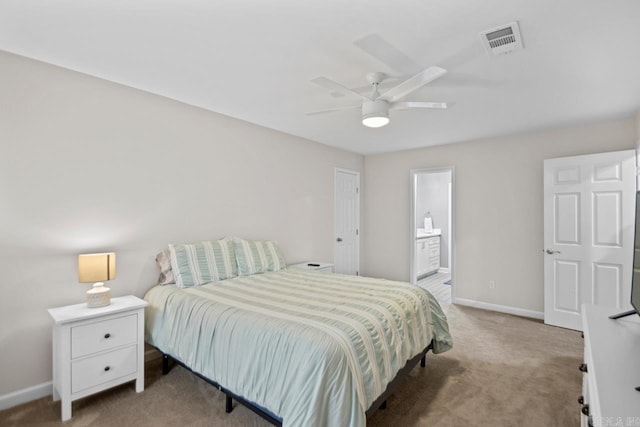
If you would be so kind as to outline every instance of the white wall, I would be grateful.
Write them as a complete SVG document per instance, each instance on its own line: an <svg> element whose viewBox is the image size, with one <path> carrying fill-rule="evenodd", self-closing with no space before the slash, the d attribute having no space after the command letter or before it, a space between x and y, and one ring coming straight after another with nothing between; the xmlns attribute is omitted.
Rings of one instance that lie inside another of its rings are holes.
<svg viewBox="0 0 640 427"><path fill-rule="evenodd" d="M636 167L637 165L636 174L636 187L640 192L640 109L636 114L635 118L636 124Z"/></svg>
<svg viewBox="0 0 640 427"><path fill-rule="evenodd" d="M288 262L333 260L333 180L334 166L363 172L363 157L206 111L143 92L9 54L0 52L0 264L4 276L0 284L0 396L51 380L51 322L46 308L82 302L89 285L77 283L77 253L110 250L117 252L117 278L109 283L114 296L133 294L142 296L157 278L154 255L168 243L218 238L227 235L279 240Z"/></svg>
<svg viewBox="0 0 640 427"><path fill-rule="evenodd" d="M543 312L543 159L550 158L627 149L635 147L636 135L635 117L628 119L575 127L371 156L365 157L363 247L362 270L364 275L401 280L409 280L409 249L410 169L455 166L454 190L454 297L538 312ZM488 289L488 280L496 280L496 289Z"/></svg>

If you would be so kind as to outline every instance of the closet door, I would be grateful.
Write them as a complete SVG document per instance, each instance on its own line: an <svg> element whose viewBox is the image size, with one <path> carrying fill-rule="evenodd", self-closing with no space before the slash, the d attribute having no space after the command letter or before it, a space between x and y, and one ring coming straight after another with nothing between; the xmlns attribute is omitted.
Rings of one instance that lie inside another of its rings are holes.
<svg viewBox="0 0 640 427"><path fill-rule="evenodd" d="M359 187L360 183L360 176L358 172L342 169L335 169L334 192L334 272L344 274L359 275L359 235L360 201Z"/></svg>
<svg viewBox="0 0 640 427"><path fill-rule="evenodd" d="M631 285L635 207L635 150L624 151L544 160L544 237L545 323L581 331L581 307L584 303L616 307L622 310L630 308L630 289Z"/></svg>

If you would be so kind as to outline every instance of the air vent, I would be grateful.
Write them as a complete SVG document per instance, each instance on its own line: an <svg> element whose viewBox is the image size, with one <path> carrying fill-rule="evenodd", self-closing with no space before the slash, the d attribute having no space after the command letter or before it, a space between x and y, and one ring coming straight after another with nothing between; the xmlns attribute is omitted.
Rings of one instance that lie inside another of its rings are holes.
<svg viewBox="0 0 640 427"><path fill-rule="evenodd" d="M523 48L518 22L516 20L515 22L502 26L481 32L480 35L482 42L489 55L494 56L510 53Z"/></svg>

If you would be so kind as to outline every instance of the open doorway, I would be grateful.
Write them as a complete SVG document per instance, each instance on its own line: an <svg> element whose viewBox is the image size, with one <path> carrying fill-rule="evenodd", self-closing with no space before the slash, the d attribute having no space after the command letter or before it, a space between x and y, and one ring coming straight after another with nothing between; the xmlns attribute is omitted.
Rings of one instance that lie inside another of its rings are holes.
<svg viewBox="0 0 640 427"><path fill-rule="evenodd" d="M427 289L441 302L451 303L453 295L454 278L453 261L453 199L454 167L442 167L411 170L411 198L410 239L411 251L410 274L411 282Z"/></svg>

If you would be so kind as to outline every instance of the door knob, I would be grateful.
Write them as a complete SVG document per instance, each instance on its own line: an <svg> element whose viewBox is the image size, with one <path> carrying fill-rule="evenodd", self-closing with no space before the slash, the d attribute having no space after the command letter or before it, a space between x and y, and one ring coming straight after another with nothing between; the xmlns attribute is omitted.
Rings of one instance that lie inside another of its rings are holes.
<svg viewBox="0 0 640 427"><path fill-rule="evenodd" d="M558 251L555 251L551 249L546 249L546 253L551 255L552 254L557 254L555 253L559 254L562 252Z"/></svg>
<svg viewBox="0 0 640 427"><path fill-rule="evenodd" d="M338 242L342 242L344 240L340 237L339 237L335 240Z"/></svg>

